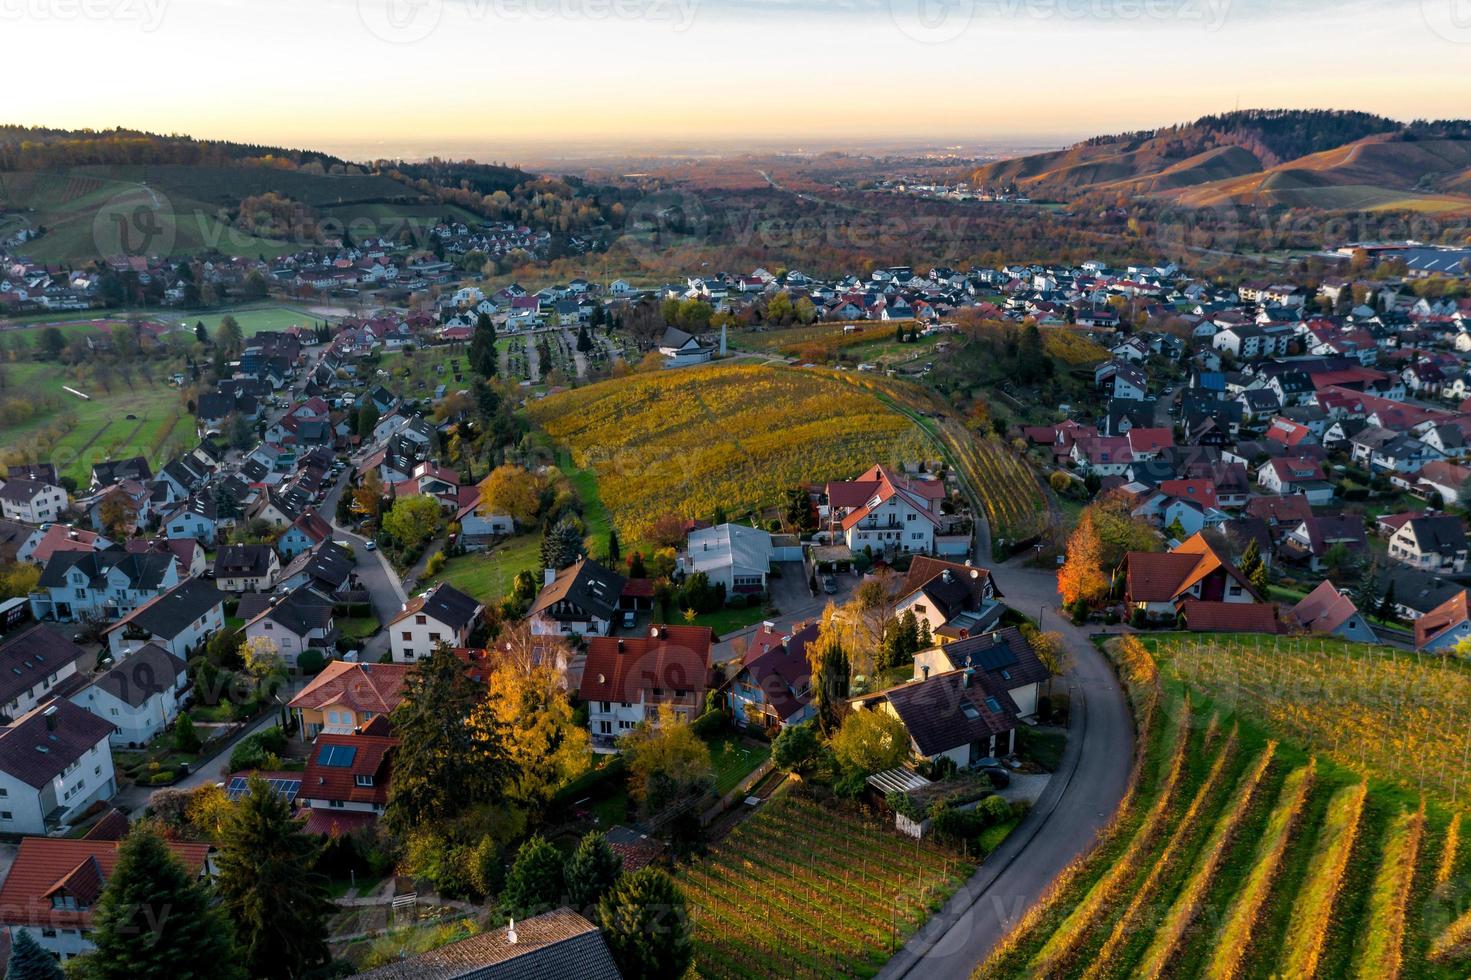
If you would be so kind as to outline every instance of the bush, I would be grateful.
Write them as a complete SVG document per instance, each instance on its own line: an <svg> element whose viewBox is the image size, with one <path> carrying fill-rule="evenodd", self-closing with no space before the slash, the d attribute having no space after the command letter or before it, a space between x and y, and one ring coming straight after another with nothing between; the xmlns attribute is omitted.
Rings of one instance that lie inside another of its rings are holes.
<svg viewBox="0 0 1471 980"><path fill-rule="evenodd" d="M147 783L154 786L160 786L170 784L176 780L177 776L174 770L168 769L154 773L148 778Z"/></svg>
<svg viewBox="0 0 1471 980"><path fill-rule="evenodd" d="M728 597L726 603L727 608L736 610L745 609L747 606L747 599L745 595L741 594L735 594Z"/></svg>
<svg viewBox="0 0 1471 980"><path fill-rule="evenodd" d="M1131 613L1130 620L1130 625L1136 629L1143 629L1147 624L1147 618L1144 609L1136 609Z"/></svg>
<svg viewBox="0 0 1471 980"><path fill-rule="evenodd" d="M426 576L431 577L437 576L443 569L447 560L443 551L438 551L429 559L426 565L425 572Z"/></svg>
<svg viewBox="0 0 1471 980"><path fill-rule="evenodd" d="M727 719L724 712L717 709L703 714L692 723L691 727L695 734L703 738L719 733L725 729L727 724Z"/></svg>
<svg viewBox="0 0 1471 980"><path fill-rule="evenodd" d="M982 800L977 808L977 812L982 814L987 820L990 825L1002 823L1012 818L1012 806L1002 797L993 795Z"/></svg>
<svg viewBox="0 0 1471 980"><path fill-rule="evenodd" d="M325 657L318 649L308 649L297 656L297 667L304 676L310 676L320 673L325 665Z"/></svg>

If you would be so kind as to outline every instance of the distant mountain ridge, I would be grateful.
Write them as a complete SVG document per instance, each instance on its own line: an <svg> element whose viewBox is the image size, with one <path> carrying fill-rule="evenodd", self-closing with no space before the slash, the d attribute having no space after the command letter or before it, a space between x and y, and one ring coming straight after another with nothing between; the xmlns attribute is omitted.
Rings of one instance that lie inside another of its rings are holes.
<svg viewBox="0 0 1471 980"><path fill-rule="evenodd" d="M1146 196L1192 207L1244 206L1316 208L1326 210L1379 210L1401 208L1432 211L1471 210L1471 122L1459 120L1403 123L1369 113L1325 110L1251 110L1204 117L1187 125L1089 139L1066 149L988 164L971 172L973 185L1014 191L1038 198L1069 200L1105 195L1124 198Z"/></svg>

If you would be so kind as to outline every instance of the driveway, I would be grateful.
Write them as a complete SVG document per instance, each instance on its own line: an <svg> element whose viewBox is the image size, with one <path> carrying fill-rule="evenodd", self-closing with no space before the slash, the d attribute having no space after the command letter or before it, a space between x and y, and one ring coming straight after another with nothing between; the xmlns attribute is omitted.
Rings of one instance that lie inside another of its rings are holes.
<svg viewBox="0 0 1471 980"><path fill-rule="evenodd" d="M1009 606L1029 616L1045 608L1044 629L1062 633L1072 662L1064 680L1071 699L1069 740L1058 770L1021 824L952 898L879 973L883 979L966 980L1065 867L1089 849L1123 797L1133 754L1134 732L1131 713L1110 665L1084 633L1059 616L1054 573L1028 568L1016 560L996 570Z"/></svg>
<svg viewBox="0 0 1471 980"><path fill-rule="evenodd" d="M829 602L841 605L848 601L861 579L850 573L837 575L838 592L830 596L820 592L814 597L810 591L808 577L801 562L785 562L781 564L782 577L768 579L772 600L779 612L771 621L784 631L799 623L808 623L819 619ZM760 622L742 630L725 635L712 649L712 662L717 665L738 659L744 654L751 636L760 629Z"/></svg>
<svg viewBox="0 0 1471 980"><path fill-rule="evenodd" d="M381 623L385 625L400 612L407 599L402 583L380 551L368 551L366 538L335 523L336 502L347 486L350 470L346 470L324 500L318 512L332 522L335 539L347 542L353 549L356 561L355 570L362 588L369 593L374 612ZM364 662L375 662L389 649L387 630L381 630L366 642L359 658Z"/></svg>

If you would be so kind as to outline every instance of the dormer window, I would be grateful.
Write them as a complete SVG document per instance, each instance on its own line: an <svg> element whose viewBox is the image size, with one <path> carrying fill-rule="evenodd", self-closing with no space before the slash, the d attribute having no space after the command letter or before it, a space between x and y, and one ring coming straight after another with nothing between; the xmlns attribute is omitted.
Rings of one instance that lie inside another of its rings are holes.
<svg viewBox="0 0 1471 980"><path fill-rule="evenodd" d="M374 777L370 774L357 774L355 777L355 785L359 787L370 787L374 786Z"/></svg>

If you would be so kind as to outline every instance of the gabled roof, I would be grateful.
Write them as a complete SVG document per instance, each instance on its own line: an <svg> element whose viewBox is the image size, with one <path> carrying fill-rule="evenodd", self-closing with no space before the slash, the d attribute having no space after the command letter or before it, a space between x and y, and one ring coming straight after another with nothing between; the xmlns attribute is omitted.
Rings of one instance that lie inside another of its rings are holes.
<svg viewBox="0 0 1471 980"><path fill-rule="evenodd" d="M996 735L1002 735L1016 727L1019 710L1007 690L988 689L980 672L970 668L937 675L854 701L871 702L877 697L887 700L905 727L920 754L929 757Z"/></svg>
<svg viewBox="0 0 1471 980"><path fill-rule="evenodd" d="M102 751L108 751L105 744L116 726L65 699L53 699L37 707L10 726L0 730L0 769L39 791L93 748L102 743Z"/></svg>
<svg viewBox="0 0 1471 980"><path fill-rule="evenodd" d="M1330 634L1339 629L1342 625L1360 614L1352 600L1340 593L1331 581L1325 580L1291 610L1291 616L1301 627L1313 632Z"/></svg>
<svg viewBox="0 0 1471 980"><path fill-rule="evenodd" d="M45 626L38 624L0 643L0 704L6 704L38 683L46 680L50 674L86 655L86 651Z"/></svg>
<svg viewBox="0 0 1471 980"><path fill-rule="evenodd" d="M366 735L336 735L324 733L317 736L303 774L299 799L385 804L387 800L393 750L400 744L398 738ZM359 776L372 778L372 785L359 785Z"/></svg>
<svg viewBox="0 0 1471 980"><path fill-rule="evenodd" d="M1460 589L1441 605L1423 615L1415 621L1415 640L1416 650L1421 649L1471 618L1471 610L1468 610L1468 592L1464 589Z"/></svg>
<svg viewBox="0 0 1471 980"><path fill-rule="evenodd" d="M146 603L103 631L108 634L132 624L151 634L171 639L177 636L215 606L223 604L224 595L212 586L198 579L189 579Z"/></svg>
<svg viewBox="0 0 1471 980"><path fill-rule="evenodd" d="M1173 602L1199 582L1216 571L1222 571L1235 580L1260 603L1263 599L1235 566L1218 554L1201 533L1197 533L1167 554L1132 552L1127 555L1127 591L1131 602Z"/></svg>
<svg viewBox="0 0 1471 980"><path fill-rule="evenodd" d="M29 925L47 928L85 928L91 921L91 910L52 909L50 896L62 887L81 898L77 891L98 895L116 865L120 841L103 839L74 839L39 837L22 838L14 860L0 890L0 909L5 910L0 920L5 926ZM191 874L198 875L203 872L212 845L168 840L166 846Z"/></svg>
<svg viewBox="0 0 1471 980"><path fill-rule="evenodd" d="M1199 601L1191 599L1183 602L1180 611L1185 621L1186 629L1193 632L1219 632L1276 634L1279 630L1274 606L1264 603L1236 603Z"/></svg>
<svg viewBox="0 0 1471 980"><path fill-rule="evenodd" d="M610 621L614 618L625 584L623 576L609 570L589 559L584 558L557 573L553 581L541 590L528 612L528 616L546 613L561 602L567 602L595 618Z"/></svg>
<svg viewBox="0 0 1471 980"><path fill-rule="evenodd" d="M334 604L333 600L319 593L309 585L302 585L283 596L267 600L268 604L246 622L246 628L268 619L280 625L295 636L302 637L313 630L325 629L332 620Z"/></svg>
<svg viewBox="0 0 1471 980"><path fill-rule="evenodd" d="M988 675L985 683L992 688L999 687L1009 690L1048 680L1050 674L1020 630L1014 627L1004 629L965 639L947 643L938 648L955 670L973 668Z"/></svg>
<svg viewBox="0 0 1471 980"><path fill-rule="evenodd" d="M395 624L413 615L424 615L456 631L470 626L483 604L446 583L441 583L430 590L410 600L403 609L389 624Z"/></svg>
<svg viewBox="0 0 1471 980"><path fill-rule="evenodd" d="M807 658L807 646L817 638L820 629L816 622L787 634L764 626L754 637L743 659L742 670L750 675L753 683L761 689L766 700L781 721L785 721L795 716L811 701L811 668Z"/></svg>
<svg viewBox="0 0 1471 980"><path fill-rule="evenodd" d="M653 690L658 689L669 694L682 690L702 697L707 687L713 634L708 627L654 625L646 636L628 637L590 637L579 694L583 701L597 700L632 702L653 700Z"/></svg>
<svg viewBox="0 0 1471 980"><path fill-rule="evenodd" d="M600 931L590 921L566 908L514 923L515 939L509 938L509 927L498 927L439 949L355 975L352 980L538 980L620 980L620 975Z"/></svg>
<svg viewBox="0 0 1471 980"><path fill-rule="evenodd" d="M187 663L155 644L149 643L91 682L92 686L135 708L140 706L153 696L176 685L180 677L187 672Z"/></svg>
<svg viewBox="0 0 1471 980"><path fill-rule="evenodd" d="M384 663L351 663L333 660L290 702L289 708L318 710L334 705L345 705L358 712L371 712L378 716L391 713L403 699L403 690L409 673L414 669L412 665Z"/></svg>

